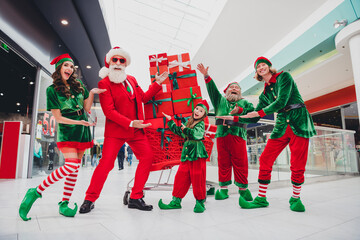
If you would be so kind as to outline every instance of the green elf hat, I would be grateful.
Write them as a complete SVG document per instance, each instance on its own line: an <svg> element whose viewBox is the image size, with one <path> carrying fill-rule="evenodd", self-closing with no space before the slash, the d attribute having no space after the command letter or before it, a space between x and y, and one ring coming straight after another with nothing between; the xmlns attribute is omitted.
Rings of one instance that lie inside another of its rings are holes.
<svg viewBox="0 0 360 240"><path fill-rule="evenodd" d="M224 90L225 95L227 90L231 85L236 84L240 87L239 83L237 82L231 82L231 84L230 82Z"/></svg>
<svg viewBox="0 0 360 240"><path fill-rule="evenodd" d="M55 64L55 69L64 62L67 61L69 61L73 63L74 65L74 62L72 58L71 58L69 54L65 53L66 54L63 54L55 58L54 58L50 64L53 65Z"/></svg>
<svg viewBox="0 0 360 240"><path fill-rule="evenodd" d="M268 65L270 68L272 65L272 64L269 59L266 58L262 56L260 57L258 57L255 62L254 64L254 68L256 69L258 64L260 63L264 63Z"/></svg>
<svg viewBox="0 0 360 240"><path fill-rule="evenodd" d="M196 105L196 106L200 106L205 109L207 115L209 111L209 105L205 99L203 99L203 100Z"/></svg>

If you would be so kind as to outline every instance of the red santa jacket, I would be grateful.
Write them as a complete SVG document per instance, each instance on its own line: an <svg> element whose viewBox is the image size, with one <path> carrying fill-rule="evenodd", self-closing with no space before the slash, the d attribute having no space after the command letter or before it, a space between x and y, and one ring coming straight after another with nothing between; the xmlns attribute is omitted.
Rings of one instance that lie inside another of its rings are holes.
<svg viewBox="0 0 360 240"><path fill-rule="evenodd" d="M104 137L127 138L134 136L134 128L129 126L131 121L136 120L129 117L137 114L137 120L144 120L143 108L142 104L148 102L162 87L158 84L152 84L147 92L144 93L133 76L127 75L127 79L130 83L134 91L137 109L128 107L133 105L130 96L122 83L114 83L110 81L108 77L106 77L100 81L97 86L101 89L108 89L99 95L101 107L106 117L105 130Z"/></svg>

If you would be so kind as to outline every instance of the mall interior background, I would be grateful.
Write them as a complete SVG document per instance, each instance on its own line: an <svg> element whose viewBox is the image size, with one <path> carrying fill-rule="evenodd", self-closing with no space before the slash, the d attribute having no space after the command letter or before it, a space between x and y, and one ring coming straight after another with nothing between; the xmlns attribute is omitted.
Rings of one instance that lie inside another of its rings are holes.
<svg viewBox="0 0 360 240"><path fill-rule="evenodd" d="M193 67L202 62L210 66L210 74L221 89L232 81L238 81L242 87L243 96L256 105L257 97L263 88L263 84L255 82L252 64L257 56L264 55L270 58L277 69L290 72L294 78L316 125L318 135L311 139L307 171L321 175L338 174L359 174L360 131L359 124L359 95L360 79L354 77L351 51L340 51L336 45L336 35L349 24L359 24L360 0L331 0L279 1L275 3L266 1L250 3L232 0L206 0L206 6L196 1L175 0L147 2L143 0L124 1L88 0L47 1L43 0L2 0L0 10L0 68L2 75L0 89L0 139L2 135L2 126L5 121L23 121L22 134L29 139L28 154L28 177L51 172L51 167L55 168L63 164L63 157L55 147L55 158L50 163L49 150L56 138L56 122L50 111L46 111L45 89L52 84L51 74L54 67L49 65L51 59L63 53L69 53L75 60L78 74L89 89L96 87L99 80L98 73L106 53L113 46L120 45L129 51L133 59L128 71L138 79L140 86L145 90L150 84L147 55L164 52L171 54L190 52ZM248 153L250 168L258 168L258 160L272 130L274 115L260 123L248 125ZM98 121L93 133L95 142L102 146L105 119L97 98L92 110ZM290 153L288 148L278 157L276 171L288 171ZM204 99L208 97L202 77L198 72L198 80ZM216 148L214 146L210 165L216 166ZM84 168L91 163L89 150L84 158ZM335 28L334 23L345 19L347 24ZM274 16L273 11L281 11L281 16ZM65 19L69 20L68 26L60 22Z"/></svg>

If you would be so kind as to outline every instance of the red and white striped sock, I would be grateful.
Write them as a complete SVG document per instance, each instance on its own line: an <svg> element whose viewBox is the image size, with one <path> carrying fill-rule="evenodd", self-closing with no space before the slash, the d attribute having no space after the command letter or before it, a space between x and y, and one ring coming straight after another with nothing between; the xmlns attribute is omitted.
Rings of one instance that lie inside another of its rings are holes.
<svg viewBox="0 0 360 240"><path fill-rule="evenodd" d="M43 191L51 185L58 181L64 177L76 171L80 166L78 162L78 159L74 158L68 158L70 159L65 159L65 165L57 169L50 174L37 188L37 192L41 195Z"/></svg>
<svg viewBox="0 0 360 240"><path fill-rule="evenodd" d="M79 170L77 169L76 171L67 176L65 180L64 187L63 197L62 201L69 201L73 191L74 190L77 179L78 174Z"/></svg>
<svg viewBox="0 0 360 240"><path fill-rule="evenodd" d="M259 197L263 197L266 198L266 195L268 184L259 184L259 191L258 195Z"/></svg>
<svg viewBox="0 0 360 240"><path fill-rule="evenodd" d="M293 193L292 197L295 198L300 198L301 186L302 185L295 186L297 185L293 185Z"/></svg>

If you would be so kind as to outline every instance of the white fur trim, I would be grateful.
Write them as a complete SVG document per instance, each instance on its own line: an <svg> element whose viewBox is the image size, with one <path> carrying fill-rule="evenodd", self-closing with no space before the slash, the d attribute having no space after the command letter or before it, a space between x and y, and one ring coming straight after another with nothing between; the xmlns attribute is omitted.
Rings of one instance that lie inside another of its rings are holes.
<svg viewBox="0 0 360 240"><path fill-rule="evenodd" d="M124 57L126 60L126 66L130 65L131 61L130 55L127 52L120 48L114 49L114 48L110 50L106 55L106 61L109 65L110 61L110 60L113 56L118 55Z"/></svg>
<svg viewBox="0 0 360 240"><path fill-rule="evenodd" d="M109 72L109 68L103 67L102 67L99 72L99 77L102 79L108 76Z"/></svg>

